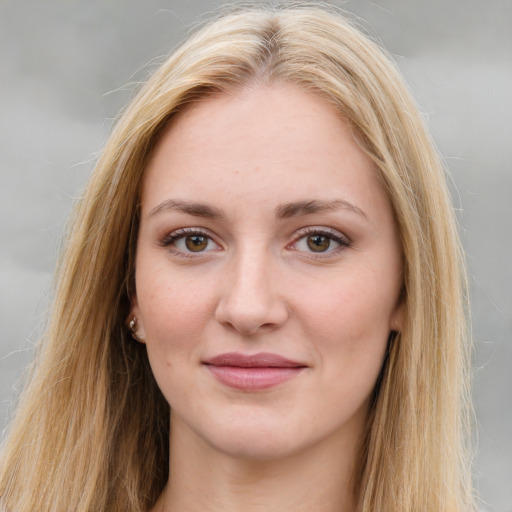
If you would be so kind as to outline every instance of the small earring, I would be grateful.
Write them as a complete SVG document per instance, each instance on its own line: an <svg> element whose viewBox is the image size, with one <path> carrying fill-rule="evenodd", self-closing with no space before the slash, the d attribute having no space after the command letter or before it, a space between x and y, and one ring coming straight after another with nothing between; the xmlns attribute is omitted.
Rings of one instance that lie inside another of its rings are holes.
<svg viewBox="0 0 512 512"><path fill-rule="evenodd" d="M129 331L132 338L139 342L144 342L144 339L139 336L136 331L136 326L137 320L135 316L134 316L129 323L128 326Z"/></svg>

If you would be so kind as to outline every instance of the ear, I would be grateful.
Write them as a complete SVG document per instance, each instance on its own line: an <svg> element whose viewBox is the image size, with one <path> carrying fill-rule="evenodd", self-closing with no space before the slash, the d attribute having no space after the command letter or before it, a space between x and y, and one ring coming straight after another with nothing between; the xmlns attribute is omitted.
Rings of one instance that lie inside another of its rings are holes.
<svg viewBox="0 0 512 512"><path fill-rule="evenodd" d="M126 320L126 324L131 335L135 340L141 343L145 343L146 338L143 320L142 315L139 308L136 293L134 293L131 298L131 307L129 316Z"/></svg>
<svg viewBox="0 0 512 512"><path fill-rule="evenodd" d="M404 300L400 298L398 303L390 316L390 322L389 327L391 331L400 332L403 327L405 317L406 307Z"/></svg>

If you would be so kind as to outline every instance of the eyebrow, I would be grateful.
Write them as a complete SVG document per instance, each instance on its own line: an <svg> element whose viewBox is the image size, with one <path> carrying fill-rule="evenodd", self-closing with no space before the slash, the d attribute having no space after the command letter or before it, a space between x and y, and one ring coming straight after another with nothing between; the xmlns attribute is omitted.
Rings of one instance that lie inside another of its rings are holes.
<svg viewBox="0 0 512 512"><path fill-rule="evenodd" d="M346 210L357 214L366 219L368 217L361 209L349 202L341 199L334 200L327 201L317 200L312 200L293 202L276 207L276 216L279 218L286 218L302 216L315 213L321 213L329 211Z"/></svg>
<svg viewBox="0 0 512 512"><path fill-rule="evenodd" d="M329 211L344 210L355 213L366 219L366 215L361 209L349 202L340 199L326 201L322 200L307 200L287 203L276 207L275 212L277 218L286 219L284 218L298 217L316 213L321 213ZM176 211L194 216L212 219L224 219L225 215L222 210L207 204L175 199L168 199L159 204L148 213L150 217L166 211Z"/></svg>
<svg viewBox="0 0 512 512"><path fill-rule="evenodd" d="M223 218L224 216L223 212L217 208L206 204L174 199L170 199L161 203L152 209L149 213L150 217L162 212L171 210L181 212L189 215L213 219Z"/></svg>

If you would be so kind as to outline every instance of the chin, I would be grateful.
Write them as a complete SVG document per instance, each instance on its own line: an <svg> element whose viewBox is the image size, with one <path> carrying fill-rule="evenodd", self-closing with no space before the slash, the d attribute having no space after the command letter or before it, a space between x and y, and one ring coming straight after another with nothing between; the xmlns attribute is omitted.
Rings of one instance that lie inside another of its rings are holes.
<svg viewBox="0 0 512 512"><path fill-rule="evenodd" d="M297 425L303 425L303 422L293 422L291 418L280 415L276 417L271 414L264 414L260 411L249 410L235 419L231 417L223 422L210 423L211 430L202 432L203 439L216 450L234 458L264 462L280 459L284 459L308 448L308 446L316 444L322 437L318 431L311 432Z"/></svg>
<svg viewBox="0 0 512 512"><path fill-rule="evenodd" d="M213 446L216 450L234 459L261 462L271 461L279 459L284 459L300 450L300 445L295 438L291 444L289 436L287 440L280 436L273 435L261 430L254 429L254 432L238 432L231 429L227 432L227 435L215 440Z"/></svg>

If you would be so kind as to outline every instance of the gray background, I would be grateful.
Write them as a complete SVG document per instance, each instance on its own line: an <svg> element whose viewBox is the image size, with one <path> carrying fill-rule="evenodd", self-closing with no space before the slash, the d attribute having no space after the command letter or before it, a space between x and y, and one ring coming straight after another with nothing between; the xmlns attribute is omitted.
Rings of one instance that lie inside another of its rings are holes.
<svg viewBox="0 0 512 512"><path fill-rule="evenodd" d="M63 224L120 109L132 95L133 84L146 79L153 58L167 54L201 15L217 6L220 2L173 0L0 0L0 259L0 430L6 425L21 385L22 370L29 363L47 306L51 279ZM475 348L474 361L474 393L479 441L474 478L487 508L496 512L512 512L512 293L511 251L512 247L512 122L512 0L384 0L371 2L362 0L343 3L345 9L362 17L365 28L392 53L420 104L453 177L452 188L471 273Z"/></svg>

